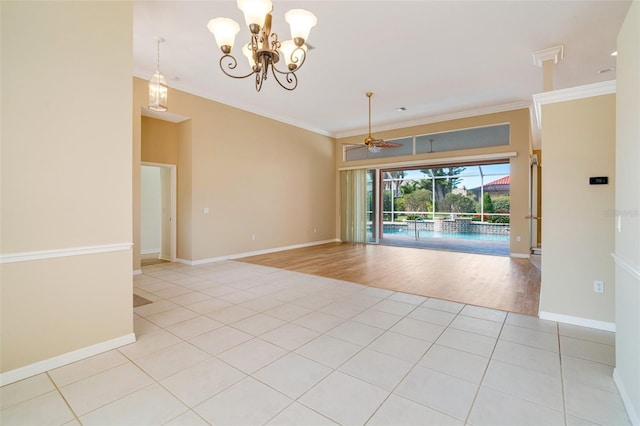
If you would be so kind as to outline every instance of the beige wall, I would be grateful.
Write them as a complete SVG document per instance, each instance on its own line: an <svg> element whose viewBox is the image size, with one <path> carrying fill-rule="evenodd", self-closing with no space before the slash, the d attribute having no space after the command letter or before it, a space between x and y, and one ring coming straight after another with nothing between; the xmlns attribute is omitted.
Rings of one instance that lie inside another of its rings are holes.
<svg viewBox="0 0 640 426"><path fill-rule="evenodd" d="M616 363L615 378L624 400L629 414L635 424L640 424L640 172L638 162L640 155L640 64L640 1L636 0L631 6L618 37L617 78L617 94L616 98L617 126L616 157L615 220L620 222L620 230L615 232L615 252L616 260L615 275Z"/></svg>
<svg viewBox="0 0 640 426"><path fill-rule="evenodd" d="M132 288L131 269L131 132L132 4L127 2L18 2L0 2L2 50L1 65L2 120L1 131L2 166L1 175L1 247L3 262L1 272L1 372L15 371L21 367L128 335L133 332L131 301ZM94 248L98 253L80 254L88 247ZM20 253L34 257L15 261ZM107 252L114 245L121 248Z"/></svg>
<svg viewBox="0 0 640 426"><path fill-rule="evenodd" d="M178 126L178 257L191 262L320 241L335 239L335 156L333 139L183 92L169 89L169 111L191 118ZM146 81L134 78L134 111L140 111L147 88ZM143 125L139 135L134 134L134 144L141 145ZM210 214L203 213L204 208L209 208ZM134 187L140 184L134 179ZM139 234L139 225L134 234Z"/></svg>
<svg viewBox="0 0 640 426"><path fill-rule="evenodd" d="M424 154L412 156L345 162L342 155L343 144L361 144L366 135L362 135L337 139L335 148L338 168L364 166L374 168L386 164L403 162L428 161L445 158L490 155L497 155L501 153L516 152L517 156L510 159L511 173L510 195L511 199L511 233L510 250L513 255L521 255L528 256L530 251L529 242L529 221L524 218L529 215L529 185L530 127L530 115L528 109L517 110L422 125L381 132L375 132L375 136L384 139L391 139L419 135L498 124L510 123L511 140L510 145ZM516 240L520 235L520 241Z"/></svg>
<svg viewBox="0 0 640 426"><path fill-rule="evenodd" d="M542 150L544 154L542 185L543 248L540 311L550 313L610 323L614 323L614 305L613 262L611 255L614 247L613 216L609 213L614 205L614 189L618 180L615 171L615 95L611 94L542 105ZM591 176L609 176L609 185L588 185ZM604 281L606 291L602 294L594 292L594 280Z"/></svg>

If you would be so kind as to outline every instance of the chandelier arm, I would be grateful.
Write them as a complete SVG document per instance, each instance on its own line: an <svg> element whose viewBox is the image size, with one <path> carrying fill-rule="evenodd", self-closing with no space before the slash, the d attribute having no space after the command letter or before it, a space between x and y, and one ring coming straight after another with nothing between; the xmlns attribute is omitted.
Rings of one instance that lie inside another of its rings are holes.
<svg viewBox="0 0 640 426"><path fill-rule="evenodd" d="M238 79L243 79L251 76L257 72L253 71L245 75L234 75L228 72L225 68L225 61L227 60L226 68L233 70L237 67L237 61L234 56L229 54L224 54L220 59L219 64L221 69L224 74L230 77Z"/></svg>
<svg viewBox="0 0 640 426"><path fill-rule="evenodd" d="M280 86L286 90L292 91L297 87L298 81L296 74L293 72L283 72L279 70L273 65L271 67L274 78ZM278 74L284 76L285 83L283 83L278 76Z"/></svg>

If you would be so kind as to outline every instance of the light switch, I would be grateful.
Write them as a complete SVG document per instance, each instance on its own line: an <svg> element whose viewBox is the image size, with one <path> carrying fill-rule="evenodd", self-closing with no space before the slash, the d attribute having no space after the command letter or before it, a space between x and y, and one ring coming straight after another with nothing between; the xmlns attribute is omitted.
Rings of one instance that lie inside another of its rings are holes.
<svg viewBox="0 0 640 426"><path fill-rule="evenodd" d="M205 215L206 214L209 214L209 208L207 207L205 207L203 211Z"/></svg>

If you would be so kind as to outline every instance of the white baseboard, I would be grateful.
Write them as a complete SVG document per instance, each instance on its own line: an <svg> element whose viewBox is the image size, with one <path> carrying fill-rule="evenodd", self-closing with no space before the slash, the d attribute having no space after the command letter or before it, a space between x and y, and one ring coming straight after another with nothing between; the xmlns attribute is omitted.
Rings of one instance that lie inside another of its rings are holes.
<svg viewBox="0 0 640 426"><path fill-rule="evenodd" d="M9 371L0 374L0 386L6 385L71 363L135 342L136 340L134 332L126 335L60 355Z"/></svg>
<svg viewBox="0 0 640 426"><path fill-rule="evenodd" d="M523 258L528 259L530 258L530 254L528 253L512 253L511 252L510 257L517 258Z"/></svg>
<svg viewBox="0 0 640 426"><path fill-rule="evenodd" d="M137 270L133 270L133 275L140 275L142 274L142 270L140 269L135 269Z"/></svg>
<svg viewBox="0 0 640 426"><path fill-rule="evenodd" d="M618 389L622 399L628 416L633 426L640 426L640 417L632 403L632 402L624 386L624 384L618 372L618 368L614 368L613 377L614 382Z"/></svg>
<svg viewBox="0 0 640 426"><path fill-rule="evenodd" d="M141 250L140 254L145 255L147 254L160 253L160 248L155 248L157 249L145 249Z"/></svg>
<svg viewBox="0 0 640 426"><path fill-rule="evenodd" d="M539 311L539 315L538 315L540 319L556 321L557 322L575 325L602 330L606 331L615 332L616 327L615 323L601 321L572 316L561 314L553 313L549 312Z"/></svg>
<svg viewBox="0 0 640 426"><path fill-rule="evenodd" d="M202 259L193 261L182 259L176 259L176 262L192 266L210 263L227 260L231 260L246 257L277 252L294 249L315 246L335 242L339 242L338 238L329 240L319 241L288 246L243 253L227 255L213 258Z"/></svg>

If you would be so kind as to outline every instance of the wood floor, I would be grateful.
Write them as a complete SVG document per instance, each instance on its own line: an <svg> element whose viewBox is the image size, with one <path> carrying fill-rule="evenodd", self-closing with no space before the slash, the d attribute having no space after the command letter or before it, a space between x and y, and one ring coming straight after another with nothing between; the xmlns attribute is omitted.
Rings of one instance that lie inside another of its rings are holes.
<svg viewBox="0 0 640 426"><path fill-rule="evenodd" d="M237 259L239 261L284 269L363 284L376 287L529 315L537 316L540 290L540 271L531 264L528 259L517 259L504 256L495 256L388 246L341 243L331 243L322 245Z"/></svg>

